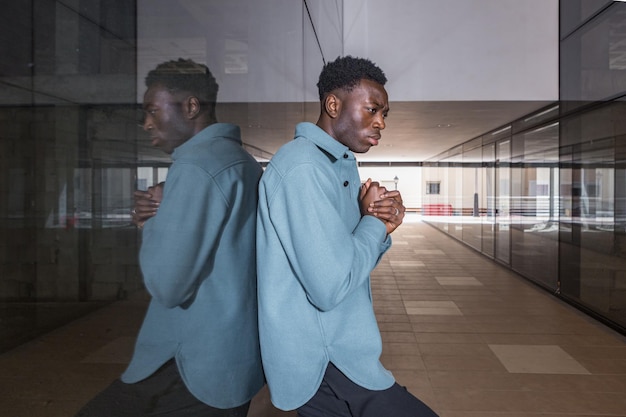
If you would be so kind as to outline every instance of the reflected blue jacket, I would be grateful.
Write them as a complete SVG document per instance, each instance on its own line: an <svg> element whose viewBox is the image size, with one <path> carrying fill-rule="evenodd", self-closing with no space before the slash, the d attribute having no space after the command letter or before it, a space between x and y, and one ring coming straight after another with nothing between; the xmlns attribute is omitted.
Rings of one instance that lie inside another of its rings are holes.
<svg viewBox="0 0 626 417"><path fill-rule="evenodd" d="M218 408L230 408L243 404L252 398L264 384L258 342L255 255L255 230L258 181L262 172L260 165L243 149L238 126L219 123L211 125L175 149L172 155L173 163L168 173L162 201L156 216L145 223L140 254L140 264L146 287L152 299L137 340L133 357L122 377L123 382L133 383L147 378L168 360L174 357L183 380L192 394L205 403Z"/></svg>
<svg viewBox="0 0 626 417"><path fill-rule="evenodd" d="M389 388L394 382L393 376L379 362L382 349L381 337L374 314L370 286L370 273L391 244L384 223L372 216L361 216L358 201L360 182L354 154L314 124L302 123L297 126L294 140L282 147L270 161L260 181L257 226L257 261L259 312L259 328L263 363L273 404L283 410L295 409L308 401L317 391L329 361L333 363L352 381L368 389L379 390Z"/></svg>

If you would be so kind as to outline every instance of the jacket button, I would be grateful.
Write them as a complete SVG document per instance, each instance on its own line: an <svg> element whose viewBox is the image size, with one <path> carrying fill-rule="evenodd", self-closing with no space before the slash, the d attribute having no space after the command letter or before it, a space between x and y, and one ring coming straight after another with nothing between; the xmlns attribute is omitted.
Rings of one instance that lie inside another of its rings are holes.
<svg viewBox="0 0 626 417"><path fill-rule="evenodd" d="M347 187L349 185L349 181L344 181L343 185L345 186L343 187Z"/></svg>
<svg viewBox="0 0 626 417"><path fill-rule="evenodd" d="M344 153L343 158L346 159L349 157L347 153Z"/></svg>

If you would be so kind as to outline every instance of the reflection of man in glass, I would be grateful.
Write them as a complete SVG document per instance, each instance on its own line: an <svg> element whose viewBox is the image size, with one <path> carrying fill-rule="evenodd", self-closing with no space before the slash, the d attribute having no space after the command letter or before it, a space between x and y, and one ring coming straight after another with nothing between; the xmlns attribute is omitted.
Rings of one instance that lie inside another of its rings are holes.
<svg viewBox="0 0 626 417"><path fill-rule="evenodd" d="M215 108L218 85L207 67L187 59L162 63L147 75L143 107L146 115L144 128L149 134L153 145L172 155L173 160L157 213L145 222L139 260L146 287L152 299L137 340L132 360L123 375L79 412L78 416L245 416L252 398L264 384L258 344L255 259L255 223L258 181L262 171L260 165L243 149L238 126L216 122Z"/></svg>
<svg viewBox="0 0 626 417"><path fill-rule="evenodd" d="M317 124L303 123L297 125L295 139L282 147L272 158L260 181L257 238L258 258L259 328L263 361L273 404L284 410L297 409L300 417L434 417L434 412L397 383L380 362L382 343L373 308L370 289L370 274L391 244L390 234L403 222L405 208L399 190L390 191L369 180L361 186L354 153L365 153L379 142L389 108L384 73L369 60L344 57L325 65L319 79L320 114Z"/></svg>

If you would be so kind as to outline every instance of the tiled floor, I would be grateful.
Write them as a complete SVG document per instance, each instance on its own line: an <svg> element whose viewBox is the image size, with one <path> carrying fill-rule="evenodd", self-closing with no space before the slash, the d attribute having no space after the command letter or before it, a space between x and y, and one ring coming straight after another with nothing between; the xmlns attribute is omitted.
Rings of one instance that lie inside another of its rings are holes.
<svg viewBox="0 0 626 417"><path fill-rule="evenodd" d="M372 285L377 315L385 344L382 360L400 382L444 417L561 417L626 416L626 338L610 330L424 223L408 221L394 233L394 245L374 272ZM71 417L78 408L121 373L129 358L134 338L146 305L146 297L138 295L134 299L111 305L0 356L0 417ZM282 412L271 407L265 389L254 400L249 417L277 417L296 416L293 412Z"/></svg>

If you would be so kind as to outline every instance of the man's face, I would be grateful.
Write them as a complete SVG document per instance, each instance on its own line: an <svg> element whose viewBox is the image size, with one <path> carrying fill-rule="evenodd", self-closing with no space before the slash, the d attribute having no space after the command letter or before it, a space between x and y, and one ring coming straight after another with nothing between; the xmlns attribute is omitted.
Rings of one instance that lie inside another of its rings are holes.
<svg viewBox="0 0 626 417"><path fill-rule="evenodd" d="M157 84L150 87L146 92L144 96L143 107L145 118L143 125L144 130L148 132L153 146L158 148L169 154L173 153L174 149L189 139L193 136L193 128L191 122L184 116L185 105L181 94L173 94L161 85Z"/></svg>
<svg viewBox="0 0 626 417"><path fill-rule="evenodd" d="M332 129L332 136L355 153L365 153L373 146L377 146L381 136L381 132L385 127L385 119L389 110L388 98L387 93L383 86L372 80L363 79L351 92L342 91L337 94L340 100L340 109L337 117L334 121Z"/></svg>

